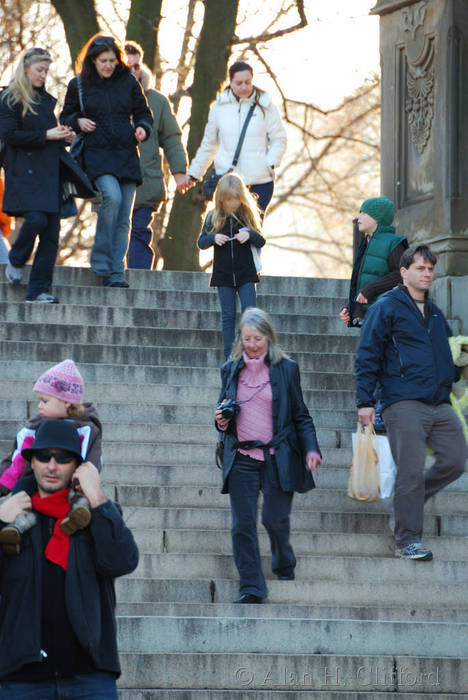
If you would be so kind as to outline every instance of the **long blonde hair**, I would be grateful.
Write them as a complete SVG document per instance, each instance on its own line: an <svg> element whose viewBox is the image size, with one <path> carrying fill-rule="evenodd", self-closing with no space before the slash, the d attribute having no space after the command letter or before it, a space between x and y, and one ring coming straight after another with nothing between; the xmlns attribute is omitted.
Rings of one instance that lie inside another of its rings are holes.
<svg viewBox="0 0 468 700"><path fill-rule="evenodd" d="M258 205L255 197L250 193L241 177L235 173L227 173L220 178L215 190L214 197L215 208L210 214L211 232L221 231L229 215L230 215L243 225L257 233L261 233L261 220ZM241 202L238 209L230 214L224 209L223 202L232 195L238 196Z"/></svg>
<svg viewBox="0 0 468 700"><path fill-rule="evenodd" d="M17 104L22 104L22 117L24 118L28 111L37 114L34 107L38 102L34 89L24 69L37 62L44 61L52 62L49 51L41 48L32 48L23 52L20 57L12 78L7 88L2 92L2 98L11 110Z"/></svg>

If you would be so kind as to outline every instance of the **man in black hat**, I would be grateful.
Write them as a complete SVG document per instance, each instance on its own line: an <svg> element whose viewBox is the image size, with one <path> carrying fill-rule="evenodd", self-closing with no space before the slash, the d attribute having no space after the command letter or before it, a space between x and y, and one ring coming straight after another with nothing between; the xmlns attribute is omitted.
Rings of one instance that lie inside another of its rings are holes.
<svg viewBox="0 0 468 700"><path fill-rule="evenodd" d="M0 612L0 699L19 700L28 697L40 699L69 697L117 700L116 679L120 674L116 637L114 578L132 572L138 564L138 550L131 533L124 523L119 506L108 500L103 490L98 470L89 462L81 463L80 439L74 424L65 420L51 420L41 424L31 448L22 451L23 456L30 460L34 475L18 482L13 493L0 506L0 526L13 522L18 515L34 512L38 523L23 535L21 553L10 556L0 553L0 594L2 601ZM60 523L69 513L68 495L72 481L88 499L92 514L90 526L69 536L61 530Z"/></svg>

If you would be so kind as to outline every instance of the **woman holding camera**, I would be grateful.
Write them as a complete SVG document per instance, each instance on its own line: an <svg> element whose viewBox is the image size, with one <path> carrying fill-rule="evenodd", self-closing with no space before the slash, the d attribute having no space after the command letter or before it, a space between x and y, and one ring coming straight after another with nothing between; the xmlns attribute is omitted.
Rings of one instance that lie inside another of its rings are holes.
<svg viewBox="0 0 468 700"><path fill-rule="evenodd" d="M294 491L303 493L316 487L311 472L318 472L322 460L313 421L303 400L298 365L284 354L277 342L275 330L267 313L257 308L249 308L242 314L237 338L231 357L221 368L222 389L215 415L217 428L224 433L223 482L222 493L229 493L232 513L232 539L234 560L240 576L240 596L234 603L262 603L267 596L267 588L262 570L256 528L258 494L263 491L262 522L269 535L272 554L272 570L279 580L293 580L296 561L289 539L291 506Z"/></svg>

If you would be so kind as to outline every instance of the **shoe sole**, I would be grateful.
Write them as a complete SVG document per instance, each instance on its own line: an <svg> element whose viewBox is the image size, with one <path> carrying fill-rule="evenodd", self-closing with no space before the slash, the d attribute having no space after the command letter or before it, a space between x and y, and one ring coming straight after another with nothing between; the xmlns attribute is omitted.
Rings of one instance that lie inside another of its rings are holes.
<svg viewBox="0 0 468 700"><path fill-rule="evenodd" d="M60 524L60 528L65 534L70 535L74 534L78 530L83 529L88 526L91 520L91 513L87 508L79 507L70 512L70 514Z"/></svg>

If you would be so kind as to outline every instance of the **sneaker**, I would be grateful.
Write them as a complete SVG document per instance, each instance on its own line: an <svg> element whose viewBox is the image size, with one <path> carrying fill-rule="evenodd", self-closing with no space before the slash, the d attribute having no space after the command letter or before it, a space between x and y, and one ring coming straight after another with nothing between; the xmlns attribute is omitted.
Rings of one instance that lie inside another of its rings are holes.
<svg viewBox="0 0 468 700"><path fill-rule="evenodd" d="M39 294L36 298L32 299L26 299L27 302L32 303L36 302L41 303L58 303L59 301L57 297L45 292Z"/></svg>
<svg viewBox="0 0 468 700"><path fill-rule="evenodd" d="M109 286L111 287L122 288L129 288L130 285L129 284L126 280L121 280L117 281L111 282Z"/></svg>
<svg viewBox="0 0 468 700"><path fill-rule="evenodd" d="M396 558L411 559L416 560L429 561L433 559L433 555L431 551L423 548L422 544L418 542L414 542L400 548L396 548L394 553Z"/></svg>
<svg viewBox="0 0 468 700"><path fill-rule="evenodd" d="M23 268L14 267L8 260L5 270L5 274L8 281L11 285L19 285L22 280L22 276Z"/></svg>

